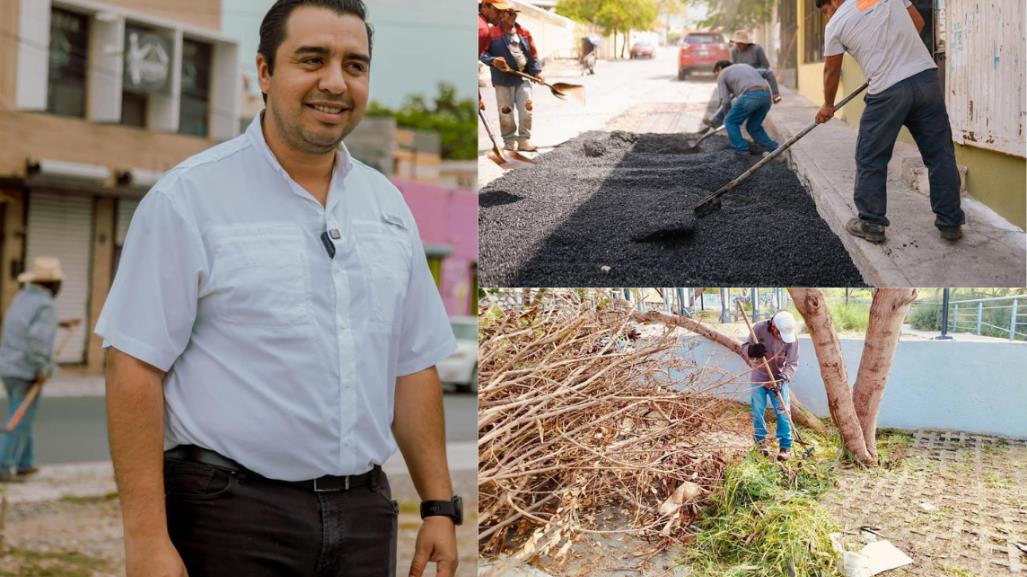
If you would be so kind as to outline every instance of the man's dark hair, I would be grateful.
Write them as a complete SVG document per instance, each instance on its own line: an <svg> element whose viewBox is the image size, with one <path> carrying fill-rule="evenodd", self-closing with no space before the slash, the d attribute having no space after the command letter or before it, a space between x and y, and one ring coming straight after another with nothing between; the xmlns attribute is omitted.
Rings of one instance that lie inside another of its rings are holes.
<svg viewBox="0 0 1027 577"><path fill-rule="evenodd" d="M816 9L818 10L822 9L822 7L830 3L832 1L830 0L816 0Z"/></svg>
<svg viewBox="0 0 1027 577"><path fill-rule="evenodd" d="M341 15L349 14L357 17L365 23L368 39L369 57L372 47L373 29L366 19L366 6L362 0L279 0L269 9L262 22L260 28L260 40L258 51L264 58L267 63L269 74L273 74L275 63L275 54L286 36L286 25L289 17L294 9L301 6L310 6L327 8Z"/></svg>
<svg viewBox="0 0 1027 577"><path fill-rule="evenodd" d="M714 73L718 73L723 69L734 64L728 60L719 60L714 66Z"/></svg>

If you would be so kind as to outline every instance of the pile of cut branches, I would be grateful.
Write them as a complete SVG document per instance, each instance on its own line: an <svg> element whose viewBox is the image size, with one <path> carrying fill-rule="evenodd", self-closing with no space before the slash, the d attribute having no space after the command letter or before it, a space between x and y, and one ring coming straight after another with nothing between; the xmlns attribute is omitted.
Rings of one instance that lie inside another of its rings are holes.
<svg viewBox="0 0 1027 577"><path fill-rule="evenodd" d="M749 431L744 416L739 421L736 405L709 395L712 388L736 384L745 376L716 373L717 367L700 366L670 351L681 343L667 331L647 337L632 318L630 309L620 305L596 308L572 291L549 293L529 307L493 307L479 317L479 553L488 559L504 553L521 562L545 553L559 560L583 533L631 533L651 541L654 553L682 538L712 488L718 484L731 451L723 441L735 431Z"/></svg>

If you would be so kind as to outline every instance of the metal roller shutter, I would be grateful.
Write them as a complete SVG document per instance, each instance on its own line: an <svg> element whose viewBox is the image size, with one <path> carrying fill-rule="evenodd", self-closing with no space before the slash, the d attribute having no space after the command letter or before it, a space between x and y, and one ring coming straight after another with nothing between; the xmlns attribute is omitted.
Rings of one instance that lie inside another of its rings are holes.
<svg viewBox="0 0 1027 577"><path fill-rule="evenodd" d="M89 197L69 196L33 191L29 194L28 209L26 251L26 269L30 268L34 258L38 256L55 256L59 258L65 278L57 298L59 319L82 319L81 323L76 328L57 360L63 363L83 363L89 327L88 302L90 289L92 216L93 199ZM58 329L57 344L66 336L64 330Z"/></svg>

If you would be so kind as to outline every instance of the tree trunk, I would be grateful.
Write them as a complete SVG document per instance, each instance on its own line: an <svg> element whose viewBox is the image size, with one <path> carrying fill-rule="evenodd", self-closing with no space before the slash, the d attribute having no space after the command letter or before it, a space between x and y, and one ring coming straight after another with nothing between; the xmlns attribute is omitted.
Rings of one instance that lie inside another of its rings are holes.
<svg viewBox="0 0 1027 577"><path fill-rule="evenodd" d="M877 461L876 440L877 415L883 395L887 378L892 364L903 321L911 304L916 298L918 291L914 288L882 288L875 291L873 297L863 352L853 392L853 401L868 451L875 463Z"/></svg>
<svg viewBox="0 0 1027 577"><path fill-rule="evenodd" d="M803 289L789 288L789 292L797 309L804 319L815 349L828 400L829 410L847 449L861 463L867 466L872 465L875 461L868 452L861 427L853 403L839 341L833 327L822 291L818 289Z"/></svg>

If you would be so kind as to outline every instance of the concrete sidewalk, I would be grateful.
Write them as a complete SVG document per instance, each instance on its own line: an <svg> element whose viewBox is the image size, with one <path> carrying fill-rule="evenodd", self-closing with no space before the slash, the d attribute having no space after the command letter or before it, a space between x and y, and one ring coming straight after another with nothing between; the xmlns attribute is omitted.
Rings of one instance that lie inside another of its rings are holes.
<svg viewBox="0 0 1027 577"><path fill-rule="evenodd" d="M117 492L112 464L108 461L99 462L79 463L55 465L42 465L40 472L20 482L0 484L0 494L10 503L29 503L62 500L83 500L103 498ZM447 443L447 455L451 472L466 471L477 471L477 444L473 442ZM398 452L386 462L383 468L390 477L406 476L409 474L401 456Z"/></svg>
<svg viewBox="0 0 1027 577"><path fill-rule="evenodd" d="M935 228L926 186L914 184L913 169L924 166L914 145L899 140L889 167L888 190L888 217L892 224L887 231L888 241L877 246L845 232L845 223L857 214L853 202L857 128L837 119L820 126L785 152L791 166L814 198L819 213L843 243L866 282L872 286L936 286L959 287L990 286L1024 286L1027 282L1027 238L1024 231L1008 222L982 203L964 194L963 205L967 221L963 228L964 238L955 244L944 241ZM782 143L812 122L819 107L791 90L782 87L783 101L774 107L768 118L768 125Z"/></svg>

